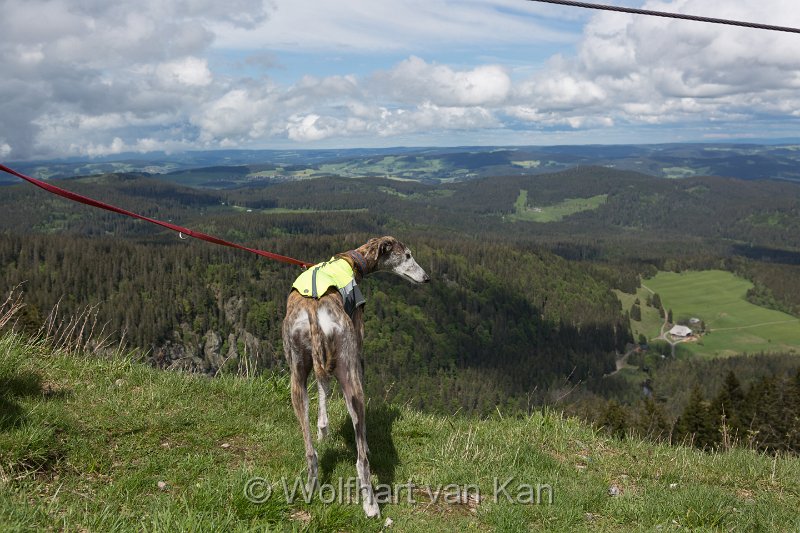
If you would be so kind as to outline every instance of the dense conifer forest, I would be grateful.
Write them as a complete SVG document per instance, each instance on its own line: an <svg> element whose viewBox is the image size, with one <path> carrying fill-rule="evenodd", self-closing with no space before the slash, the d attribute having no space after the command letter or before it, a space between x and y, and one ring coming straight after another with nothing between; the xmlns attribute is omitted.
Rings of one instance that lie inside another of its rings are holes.
<svg viewBox="0 0 800 533"><path fill-rule="evenodd" d="M675 442L685 440L707 447L744 443L764 449L797 451L797 367L795 355L730 358L722 363L654 358L638 363L649 370L653 394L643 395L641 385L612 376L617 360L636 340L613 289L634 293L641 280L659 270L726 269L754 282L750 302L798 315L800 306L800 187L779 181L743 181L715 177L669 180L601 167L580 167L553 174L500 177L437 185L375 178L323 178L212 191L181 187L145 174L114 174L60 181L64 187L151 217L170 221L248 245L310 261L320 261L381 234L393 234L409 245L434 282L417 288L389 275L375 275L364 283L367 300L365 349L367 394L432 411L481 415L498 410L511 415L547 403L591 419L617 435L632 432ZM155 366L213 374L281 369L283 364L280 328L287 291L299 270L243 252L186 239L148 224L61 200L25 184L3 187L0 223L0 276L7 291L20 284L27 306L17 326L33 333L52 311L68 317L90 307L105 332L142 352ZM528 210L544 209L569 199L607 195L599 206L545 224L513 218L521 190L526 192ZM698 383L694 390L674 385L676 375ZM685 376L715 376L700 381Z"/></svg>

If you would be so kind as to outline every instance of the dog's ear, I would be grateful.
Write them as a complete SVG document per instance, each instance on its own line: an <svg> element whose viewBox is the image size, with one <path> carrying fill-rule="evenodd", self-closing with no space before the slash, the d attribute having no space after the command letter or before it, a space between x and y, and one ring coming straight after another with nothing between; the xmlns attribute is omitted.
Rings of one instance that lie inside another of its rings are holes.
<svg viewBox="0 0 800 533"><path fill-rule="evenodd" d="M393 249L393 244L392 240L387 238L383 240L380 244L379 251L379 255L384 256L382 255L387 255L391 253Z"/></svg>

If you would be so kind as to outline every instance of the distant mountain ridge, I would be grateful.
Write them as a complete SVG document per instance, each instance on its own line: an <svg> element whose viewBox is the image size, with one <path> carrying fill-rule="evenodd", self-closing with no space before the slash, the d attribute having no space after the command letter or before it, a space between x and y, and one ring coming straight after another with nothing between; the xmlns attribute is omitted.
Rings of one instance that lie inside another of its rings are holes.
<svg viewBox="0 0 800 533"><path fill-rule="evenodd" d="M495 175L524 175L548 173L586 165L594 165L635 171L666 178L681 178L711 175L743 179L776 179L800 181L800 143L786 144L683 143L652 145L588 145L570 146L442 147L300 150L227 150L172 153L123 154L91 159L71 159L9 163L13 168L40 178L51 179L119 172L140 172L165 175L168 180L193 187L228 188L249 184L253 181L289 181L328 176L351 177L385 177L435 183L466 180ZM0 184L13 183L15 178L0 175Z"/></svg>

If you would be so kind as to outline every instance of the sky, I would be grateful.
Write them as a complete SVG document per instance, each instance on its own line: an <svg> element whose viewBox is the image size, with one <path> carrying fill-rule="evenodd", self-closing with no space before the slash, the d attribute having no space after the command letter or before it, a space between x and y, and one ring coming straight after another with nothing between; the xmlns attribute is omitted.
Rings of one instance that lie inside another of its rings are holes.
<svg viewBox="0 0 800 533"><path fill-rule="evenodd" d="M291 149L400 146L534 145L739 141L800 136L800 35L596 11L517 0L125 0L0 0L0 161L102 156L131 152L231 149ZM790 0L604 0L607 4L800 27L800 1Z"/></svg>

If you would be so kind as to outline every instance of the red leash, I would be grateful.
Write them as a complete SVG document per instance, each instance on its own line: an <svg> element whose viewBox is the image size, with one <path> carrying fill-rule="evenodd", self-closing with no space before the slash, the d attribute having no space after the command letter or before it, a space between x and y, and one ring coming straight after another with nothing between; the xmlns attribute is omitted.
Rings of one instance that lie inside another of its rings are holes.
<svg viewBox="0 0 800 533"><path fill-rule="evenodd" d="M240 245L197 231L137 214L97 200L62 189L51 184L22 174L0 163L0 170L18 177L49 192L76 202L146 221L195 238L216 244L246 251L274 260L307 268L313 264L285 256Z"/></svg>

